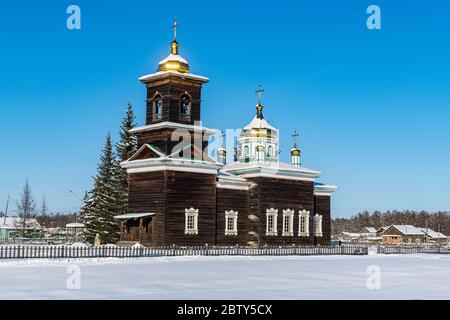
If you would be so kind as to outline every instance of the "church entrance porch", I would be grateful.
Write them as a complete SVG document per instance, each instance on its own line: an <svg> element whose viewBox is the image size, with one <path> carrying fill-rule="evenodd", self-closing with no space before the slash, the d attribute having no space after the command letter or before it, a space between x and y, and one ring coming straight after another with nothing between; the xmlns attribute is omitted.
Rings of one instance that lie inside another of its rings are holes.
<svg viewBox="0 0 450 320"><path fill-rule="evenodd" d="M120 244L124 245L128 244L133 245L131 244L139 243L146 246L152 246L152 240L156 226L156 218L154 213L131 213L118 216L114 218L120 221Z"/></svg>

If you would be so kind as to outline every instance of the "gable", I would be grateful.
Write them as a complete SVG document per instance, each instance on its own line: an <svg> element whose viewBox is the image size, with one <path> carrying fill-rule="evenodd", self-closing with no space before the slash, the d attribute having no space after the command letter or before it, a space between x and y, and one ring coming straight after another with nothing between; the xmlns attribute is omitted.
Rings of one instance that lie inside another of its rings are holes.
<svg viewBox="0 0 450 320"><path fill-rule="evenodd" d="M152 146L149 144L144 144L128 161L140 160L147 159L156 158L160 158L164 156L164 154L156 148Z"/></svg>

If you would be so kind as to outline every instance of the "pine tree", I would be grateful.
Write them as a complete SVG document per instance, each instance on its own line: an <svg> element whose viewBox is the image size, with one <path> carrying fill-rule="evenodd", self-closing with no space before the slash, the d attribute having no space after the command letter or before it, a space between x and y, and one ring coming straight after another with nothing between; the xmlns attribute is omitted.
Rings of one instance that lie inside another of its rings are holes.
<svg viewBox="0 0 450 320"><path fill-rule="evenodd" d="M115 157L113 151L111 138L108 132L106 140L97 170L97 174L94 180L94 186L92 191L85 199L82 211L82 220L85 224L86 230L85 235L86 241L93 242L95 235L99 233L102 243L116 243L119 237L119 225L113 217L122 213L123 201L121 182L121 169L118 162Z"/></svg>
<svg viewBox="0 0 450 320"><path fill-rule="evenodd" d="M132 104L129 103L124 117L121 122L120 131L120 141L116 146L116 150L117 156L120 162L125 161L132 157L137 150L137 141L135 136L130 133L130 130L135 127L135 116L133 110ZM120 186L121 190L118 200L118 204L120 208L120 213L126 213L127 209L128 201L128 186L127 173L125 169L120 169L118 172L120 182Z"/></svg>
<svg viewBox="0 0 450 320"><path fill-rule="evenodd" d="M118 157L120 162L128 160L137 150L137 142L136 137L129 131L135 127L135 117L132 105L133 104L129 103L124 117L121 122L120 131L120 142L116 145L116 149Z"/></svg>
<svg viewBox="0 0 450 320"><path fill-rule="evenodd" d="M95 215L93 210L95 206L95 196L94 198L95 190L95 186L94 189L89 192L86 192L83 201L83 205L80 211L80 221L86 226L83 233L83 237L87 242L93 243L95 239L96 234L101 227Z"/></svg>

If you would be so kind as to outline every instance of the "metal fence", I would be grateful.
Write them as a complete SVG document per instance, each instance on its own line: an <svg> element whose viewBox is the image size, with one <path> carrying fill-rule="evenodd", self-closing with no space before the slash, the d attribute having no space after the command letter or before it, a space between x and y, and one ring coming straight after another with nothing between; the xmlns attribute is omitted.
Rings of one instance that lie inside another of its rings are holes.
<svg viewBox="0 0 450 320"><path fill-rule="evenodd" d="M378 248L378 253L383 254L440 254L450 254L450 247L430 246L401 246L403 245L397 246L391 246L380 245Z"/></svg>
<svg viewBox="0 0 450 320"><path fill-rule="evenodd" d="M59 246L38 246L17 245L13 246L0 246L0 259L11 259L56 258L104 258L108 257L125 258L148 257L192 256L297 256L320 255L367 255L367 247L355 246L320 247L308 246L270 247L251 248L249 247L211 247L207 246L195 247L182 247L174 246L154 248L136 247L121 247L111 246L89 247Z"/></svg>

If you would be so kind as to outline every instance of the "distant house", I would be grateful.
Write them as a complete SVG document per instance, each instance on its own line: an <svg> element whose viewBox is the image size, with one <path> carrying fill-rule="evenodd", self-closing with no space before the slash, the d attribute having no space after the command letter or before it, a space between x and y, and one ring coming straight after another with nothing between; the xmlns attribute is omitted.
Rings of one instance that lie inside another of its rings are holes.
<svg viewBox="0 0 450 320"><path fill-rule="evenodd" d="M385 230L381 235L383 243L390 244L398 244L405 243L416 244L420 244L426 242L427 238L425 234L418 228L414 226L410 225L392 225Z"/></svg>
<svg viewBox="0 0 450 320"><path fill-rule="evenodd" d="M448 243L448 237L445 235L439 232L437 232L429 228L418 228L426 237L427 242L433 243L446 244Z"/></svg>
<svg viewBox="0 0 450 320"><path fill-rule="evenodd" d="M376 237L377 230L375 228L371 227L364 227L360 232L362 238L369 238Z"/></svg>
<svg viewBox="0 0 450 320"><path fill-rule="evenodd" d="M23 223L23 219L16 217L2 217L0 220L0 237L7 238L11 236L15 233L21 232L22 230L27 231L39 230L41 227L37 220L33 218L26 219L25 224L25 229Z"/></svg>
<svg viewBox="0 0 450 320"><path fill-rule="evenodd" d="M382 237L381 236L384 232L385 231L389 228L387 227L380 227L380 228L376 230L376 234L378 237Z"/></svg>

